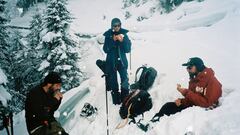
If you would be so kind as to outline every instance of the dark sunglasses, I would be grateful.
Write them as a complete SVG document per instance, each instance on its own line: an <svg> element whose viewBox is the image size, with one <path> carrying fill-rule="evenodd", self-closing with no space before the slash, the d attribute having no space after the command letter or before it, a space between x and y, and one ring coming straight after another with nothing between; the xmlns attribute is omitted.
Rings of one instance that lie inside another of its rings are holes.
<svg viewBox="0 0 240 135"><path fill-rule="evenodd" d="M118 24L113 26L114 28L119 27L122 25Z"/></svg>
<svg viewBox="0 0 240 135"><path fill-rule="evenodd" d="M193 65L190 65L186 67L188 68L186 69L191 70L193 66Z"/></svg>

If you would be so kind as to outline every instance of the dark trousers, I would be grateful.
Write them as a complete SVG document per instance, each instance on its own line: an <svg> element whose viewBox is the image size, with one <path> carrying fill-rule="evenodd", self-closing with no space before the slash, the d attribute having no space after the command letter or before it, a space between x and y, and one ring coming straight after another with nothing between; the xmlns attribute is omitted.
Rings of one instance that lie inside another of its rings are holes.
<svg viewBox="0 0 240 135"><path fill-rule="evenodd" d="M156 116L153 117L161 117L165 115L170 116L168 115L174 114L178 112L180 112L185 109L189 107L187 107L182 105L178 106L174 103L176 102L169 102L165 104L164 104L158 113L154 115Z"/></svg>
<svg viewBox="0 0 240 135"><path fill-rule="evenodd" d="M109 79L110 83L110 87L112 88L112 93L113 103L116 104L120 104L125 98L129 93L129 80L127 70L127 68L122 65L121 61L117 61L116 63L116 67L111 71L109 72L111 72L108 79ZM119 92L118 75L117 72L119 73L121 81L121 95Z"/></svg>
<svg viewBox="0 0 240 135"><path fill-rule="evenodd" d="M122 65L121 62L122 61L117 61L116 63L116 67L111 71L110 72L109 79L111 87L113 92L117 92L119 89L118 76L117 72L119 73L121 81L121 91L126 91L128 94L129 88L129 81L128 77L127 68Z"/></svg>
<svg viewBox="0 0 240 135"><path fill-rule="evenodd" d="M116 67L115 68L109 67L106 66L106 61L101 60L97 60L96 63L96 64L103 72L105 76L105 78L106 90L110 91L111 89L114 93L115 92L119 90L119 86L118 81L117 72L119 73L121 80L121 90L126 91L127 91L128 94L129 86L129 81L128 77L127 68L123 66L122 67L121 61L117 61L116 63Z"/></svg>

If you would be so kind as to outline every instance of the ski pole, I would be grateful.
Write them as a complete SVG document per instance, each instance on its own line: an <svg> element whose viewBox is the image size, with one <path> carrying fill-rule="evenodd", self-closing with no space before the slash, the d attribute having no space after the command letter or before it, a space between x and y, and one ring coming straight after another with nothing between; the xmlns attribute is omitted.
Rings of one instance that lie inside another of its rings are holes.
<svg viewBox="0 0 240 135"><path fill-rule="evenodd" d="M10 116L11 129L11 135L14 135L13 124L13 112L10 112L9 118Z"/></svg>
<svg viewBox="0 0 240 135"><path fill-rule="evenodd" d="M107 135L109 135L109 130L108 117L108 98L107 89L105 89L106 93L106 97L105 95L106 99L106 108L107 122ZM105 77L105 87L107 87L107 80L106 79L107 75L103 75L102 77Z"/></svg>
<svg viewBox="0 0 240 135"><path fill-rule="evenodd" d="M129 75L129 80L131 83L132 79L132 57L131 59L132 55L130 50L129 57L129 70L130 68Z"/></svg>
<svg viewBox="0 0 240 135"><path fill-rule="evenodd" d="M107 135L109 135L109 127L108 114L108 102L107 89L106 92L106 108L107 122Z"/></svg>
<svg viewBox="0 0 240 135"><path fill-rule="evenodd" d="M8 120L7 116L3 115L3 123L7 133L7 135L10 135L9 128L8 130L9 118Z"/></svg>
<svg viewBox="0 0 240 135"><path fill-rule="evenodd" d="M132 58L131 52L130 50L130 76L132 73L132 59L131 56Z"/></svg>

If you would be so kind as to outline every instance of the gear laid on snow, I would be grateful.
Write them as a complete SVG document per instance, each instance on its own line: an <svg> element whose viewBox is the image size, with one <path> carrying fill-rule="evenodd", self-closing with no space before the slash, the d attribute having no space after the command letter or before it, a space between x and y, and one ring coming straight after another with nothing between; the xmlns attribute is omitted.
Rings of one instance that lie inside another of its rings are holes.
<svg viewBox="0 0 240 135"><path fill-rule="evenodd" d="M92 115L97 113L98 109L90 104L91 103L85 103L81 111L80 116L84 117L88 117L92 116Z"/></svg>
<svg viewBox="0 0 240 135"><path fill-rule="evenodd" d="M149 124L147 124L145 125L139 122L140 123L136 123L136 124L139 128L145 132L149 131L148 130Z"/></svg>
<svg viewBox="0 0 240 135"><path fill-rule="evenodd" d="M146 91L140 90L136 90L131 93L125 98L121 107L120 108L119 113L121 117L121 118L125 119L127 117L128 113L128 109L130 104L132 104L132 106L130 112L130 118L133 118L139 115L145 113L143 112L149 111L152 107L152 102L151 95Z"/></svg>
<svg viewBox="0 0 240 135"><path fill-rule="evenodd" d="M138 128L139 128L145 132L150 131L148 130L153 129L154 123L151 121L147 123L143 123L140 121L139 120L136 124Z"/></svg>
<svg viewBox="0 0 240 135"><path fill-rule="evenodd" d="M157 71L152 67L148 67L144 65L144 66L138 68L135 75L135 83L133 84L131 84L130 88L133 89L148 90L149 90L149 89L153 84L157 75ZM142 71L139 79L137 79L138 74L141 69L142 69Z"/></svg>

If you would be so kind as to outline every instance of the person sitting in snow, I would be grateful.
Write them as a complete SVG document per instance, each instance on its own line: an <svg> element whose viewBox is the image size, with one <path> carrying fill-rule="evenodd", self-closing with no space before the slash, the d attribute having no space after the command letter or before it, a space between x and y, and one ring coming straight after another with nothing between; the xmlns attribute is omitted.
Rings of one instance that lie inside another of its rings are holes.
<svg viewBox="0 0 240 135"><path fill-rule="evenodd" d="M58 108L61 103L61 101L63 97L62 93L60 91L62 81L58 73L54 72L50 72L45 78L43 83L41 85L34 87L36 88L31 89L27 96L25 104L25 114L27 129L30 135L60 135L58 134L64 135L68 135L58 122L56 121L54 117L54 113Z"/></svg>
<svg viewBox="0 0 240 135"><path fill-rule="evenodd" d="M105 69L106 73L108 76L108 80L109 88L112 92L111 93L113 101L113 104L120 104L123 100L129 93L129 82L127 68L128 70L128 62L127 58L126 53L129 53L131 50L131 42L127 36L128 30L121 28L121 23L120 19L116 18L113 18L111 22L111 29L110 29L103 34L105 36L105 40L103 48L104 52L107 54L106 59L106 65ZM121 94L119 91L117 72L119 72L121 80Z"/></svg>
<svg viewBox="0 0 240 135"><path fill-rule="evenodd" d="M154 122L159 121L160 117L164 116L165 115L170 116L168 115L174 114L192 106L199 106L204 108L215 107L218 105L218 101L222 94L222 86L221 84L214 75L214 71L210 68L206 67L201 59L197 57L195 57L188 59L190 60L186 63L182 64L182 66L186 66L190 77L189 86L188 88L182 88L180 84L177 84L177 90L185 97L183 98L176 99L175 102L169 102L163 105L158 113L157 112L151 120L151 122ZM144 125L140 123L139 127L145 131L147 131L150 124Z"/></svg>

